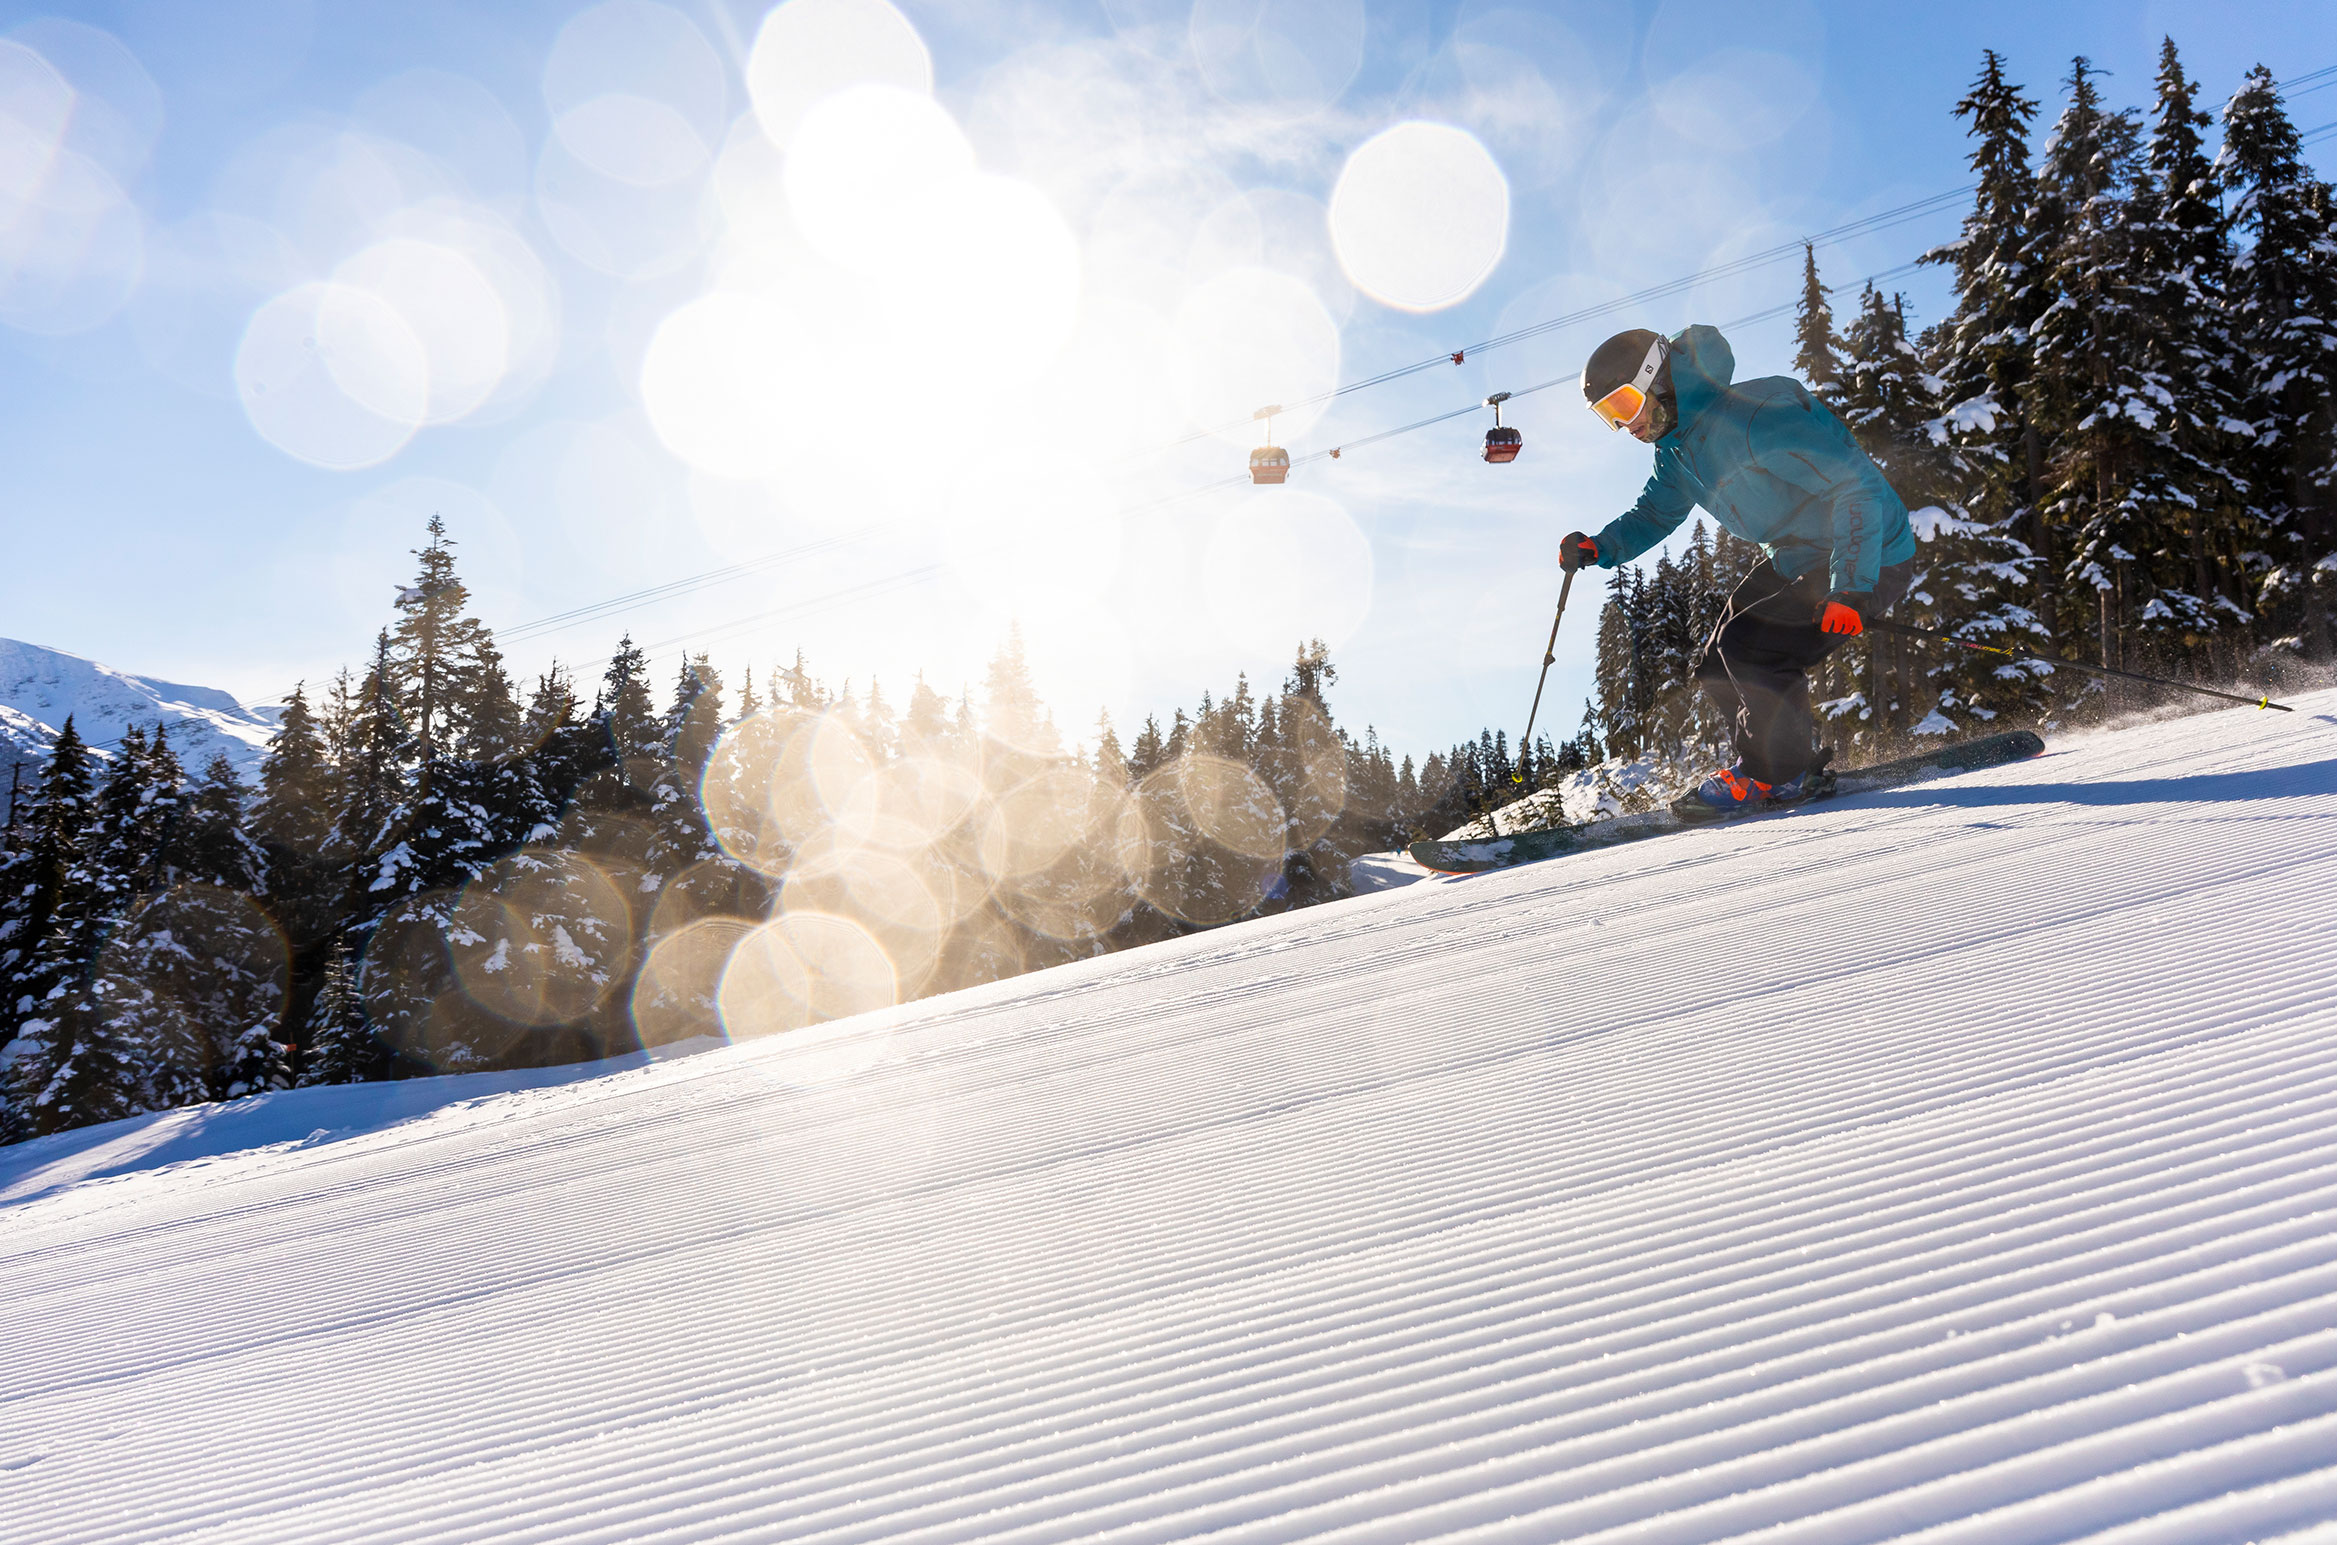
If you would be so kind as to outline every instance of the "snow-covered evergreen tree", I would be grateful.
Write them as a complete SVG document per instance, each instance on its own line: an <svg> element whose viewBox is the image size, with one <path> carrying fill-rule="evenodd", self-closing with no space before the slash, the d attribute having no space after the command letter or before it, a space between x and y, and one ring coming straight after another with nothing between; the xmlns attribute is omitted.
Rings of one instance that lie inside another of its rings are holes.
<svg viewBox="0 0 2340 1545"><path fill-rule="evenodd" d="M1868 285L1845 335L1847 359L1839 413L1911 511L1921 541L1910 593L1895 610L1901 620L1937 630L1955 630L1974 618L1972 587L1961 580L1993 562L2012 564L2003 532L1972 520L1963 503L1963 476L1970 464L1963 452L1937 442L1931 428L1939 416L1941 381L1929 371L1919 350L1908 335L1900 296L1888 298ZM1940 711L1946 686L1956 707L1954 681L1964 661L1947 659L1939 648L1872 631L1832 661L1834 680L1814 693L1821 701L1841 703L1854 692L1860 696L1857 744L1873 741L1889 754L1909 726Z"/></svg>
<svg viewBox="0 0 2340 1545"><path fill-rule="evenodd" d="M1109 780L1117 786L1125 786L1128 780L1129 759L1120 742L1109 710L1101 709L1097 725L1097 737L1093 765L1099 777Z"/></svg>
<svg viewBox="0 0 2340 1545"><path fill-rule="evenodd" d="M2034 187L2027 136L2037 104L2006 78L2004 60L1994 51L1985 51L1982 73L1954 109L1975 142L1967 164L1977 177L1976 202L1957 239L1925 254L1922 261L1950 266L1958 301L1938 333L1939 372L1945 383L1944 435L1972 449L1994 474L1984 496L1975 500L1976 514L1987 519L2026 520L2041 471L2037 437L2028 433L2024 389L2031 369L2029 325L2045 304L2032 255Z"/></svg>
<svg viewBox="0 0 2340 1545"><path fill-rule="evenodd" d="M184 881L139 902L117 925L93 968L81 1012L140 1055L146 1081L146 1102L155 1108L236 1098L288 1086L290 1046L281 1041L291 959L282 935L256 900L245 892L202 881Z"/></svg>
<svg viewBox="0 0 2340 1545"><path fill-rule="evenodd" d="M2171 511L2140 505L2137 483L2174 394L2143 347L2149 320L2138 309L2137 268L2151 251L2140 217L2141 136L2134 114L2105 110L2087 59L2073 61L2066 108L2048 138L2036 207L2055 215L2054 230L2039 232L2049 303L2032 325L2035 420L2044 419L2052 450L2043 525L2067 559L2057 632L2069 649L2088 637L2099 663L2119 667L2124 661L2123 625L2132 605L2133 565L2154 545L2149 534ZM2060 682L2067 695L2100 691L2097 678Z"/></svg>
<svg viewBox="0 0 2340 1545"><path fill-rule="evenodd" d="M34 1069L31 1058L48 1054L50 1039L40 1008L59 990L76 949L51 950L53 935L86 927L90 897L76 894L75 877L80 872L93 815L92 757L68 715L37 787L20 800L0 889L0 1078L8 1082L8 1096L0 1114L6 1121L5 1140L55 1128L36 1121L29 1105L46 1081L46 1071Z"/></svg>
<svg viewBox="0 0 2340 1545"><path fill-rule="evenodd" d="M630 761L652 761L663 751L663 727L653 705L647 677L647 659L629 636L624 636L609 663L597 701L596 714L613 757L620 766Z"/></svg>
<svg viewBox="0 0 2340 1545"><path fill-rule="evenodd" d="M458 710L466 695L467 677L478 666L486 629L467 613L469 592L456 572L452 542L439 516L433 515L427 526L429 541L413 554L420 561L414 582L399 589L396 603L399 619L391 628L390 672L399 705L415 741L418 760L426 764L463 739L465 728Z"/></svg>
<svg viewBox="0 0 2340 1545"><path fill-rule="evenodd" d="M12 915L0 920L0 962L6 963L6 1059L18 1119L29 1134L40 1135L127 1116L147 1108L148 1082L140 1048L91 1010L89 977L104 944L110 910L125 904L126 881L101 864L100 851L123 851L118 825L123 810L136 806L148 781L144 736L127 735L102 796L91 788L91 757L68 717L26 820L30 836ZM117 829L108 833L107 804Z"/></svg>
<svg viewBox="0 0 2340 1545"><path fill-rule="evenodd" d="M2255 607L2286 632L2284 647L2324 655L2333 648L2335 241L2333 188L2312 176L2301 161L2299 133L2285 111L2271 72L2259 65L2220 114L2225 137L2214 168L2228 195L2227 215L2234 249L2227 294L2252 454L2255 514L2267 545L2257 562Z"/></svg>
<svg viewBox="0 0 2340 1545"><path fill-rule="evenodd" d="M1796 351L1792 367L1819 398L1833 405L1837 399L1842 370L1841 346L1835 332L1828 299L1828 289L1820 282L1813 247L1805 243L1803 279L1795 319Z"/></svg>
<svg viewBox="0 0 2340 1545"><path fill-rule="evenodd" d="M1165 740L1155 715L1148 714L1137 735L1133 738L1127 758L1127 782L1133 786L1162 764L1167 755Z"/></svg>
<svg viewBox="0 0 2340 1545"><path fill-rule="evenodd" d="M1631 619L1637 573L1622 567L1611 574L1606 601L1599 614L1595 660L1596 688L1600 705L1598 727L1605 753L1613 757L1633 757L1644 749L1647 731L1642 707L1634 631Z"/></svg>
<svg viewBox="0 0 2340 1545"><path fill-rule="evenodd" d="M209 884L257 895L267 893L270 879L266 850L249 828L249 798L238 772L223 754L215 754L198 779L182 791L177 829L166 835L162 865L173 881Z"/></svg>
<svg viewBox="0 0 2340 1545"><path fill-rule="evenodd" d="M461 756L474 761L509 761L528 749L522 715L503 656L490 631L482 624L471 640L468 656L462 660L455 711L463 730L455 748Z"/></svg>
<svg viewBox="0 0 2340 1545"><path fill-rule="evenodd" d="M2142 323L2134 342L2140 374L2169 392L2136 480L2138 504L2152 524L2136 567L2131 618L2156 662L2170 666L2188 658L2230 671L2240 660L2238 644L2252 621L2234 562L2242 549L2234 534L2247 515L2249 484L2237 459L2243 449L2233 342L2226 311L2223 219L2201 133L2211 120L2198 106L2172 40L2163 39L2146 155L2147 179L2140 193L2140 239L2128 279Z"/></svg>
<svg viewBox="0 0 2340 1545"><path fill-rule="evenodd" d="M416 745L401 714L391 636L386 629L377 638L373 661L352 696L347 715L347 748L340 762L340 813L331 847L344 878L344 923L361 938L371 931L394 898L405 893L414 858L405 838L412 827Z"/></svg>
<svg viewBox="0 0 2340 1545"><path fill-rule="evenodd" d="M2030 396L2033 357L2030 326L2047 304L2036 246L2036 191L2026 136L2038 104L2007 79L2001 56L1986 50L1982 72L1955 108L1975 143L1968 162L1977 179L1976 202L1956 240L1926 254L1923 261L1949 265L1957 298L1951 314L1918 342L1941 384L1942 414L1928 427L1936 443L1965 456L1963 504L1949 513L1969 530L1953 532L1964 541L1929 557L1928 595L1958 612L1953 631L1977 644L2037 647L2049 640L2039 585L2047 567L2038 560L2047 536L2037 510L2046 476L2046 449ZM1944 706L1982 720L2004 715L2022 723L2048 706L2037 672L1962 650L1933 668Z"/></svg>
<svg viewBox="0 0 2340 1545"><path fill-rule="evenodd" d="M469 597L442 522L434 515L414 582L399 592L389 660L402 717L412 734L415 770L401 866L385 895L418 895L458 889L522 839L530 816L527 772L510 762L519 738L519 714L490 631L468 612Z"/></svg>
<svg viewBox="0 0 2340 1545"><path fill-rule="evenodd" d="M95 819L86 844L92 882L97 888L96 911L102 916L118 916L140 897L168 883L162 860L177 823L184 781L183 770L168 744L167 731L159 725L151 741L135 726L126 731L96 795Z"/></svg>
<svg viewBox="0 0 2340 1545"><path fill-rule="evenodd" d="M545 841L585 778L607 762L607 751L594 726L583 720L572 677L557 661L538 680L522 718L522 737L529 749L527 760L540 825L522 834L525 841Z"/></svg>
<svg viewBox="0 0 2340 1545"><path fill-rule="evenodd" d="M985 778L995 788L1009 788L1061 753L1061 738L1032 684L1020 627L1012 623L986 671L983 732L987 747Z"/></svg>
<svg viewBox="0 0 2340 1545"><path fill-rule="evenodd" d="M649 847L637 890L636 922L639 948L647 952L660 932L670 933L704 916L761 917L768 908L770 890L760 875L730 857L711 830L700 796L700 783L724 725L722 683L710 662L702 654L684 665L663 724L663 752L650 788Z"/></svg>
<svg viewBox="0 0 2340 1545"><path fill-rule="evenodd" d="M287 1085L289 1047L280 1040L291 961L287 940L258 898L268 882L264 851L245 827L245 791L231 764L215 756L199 781L184 791L175 825L166 830L159 860L163 887L137 901L119 923L92 976L92 1007L145 1055L153 1105L235 1098Z"/></svg>
<svg viewBox="0 0 2340 1545"><path fill-rule="evenodd" d="M953 731L948 702L928 685L921 671L915 676L902 722L904 748L912 754L929 754L941 752L950 742Z"/></svg>
<svg viewBox="0 0 2340 1545"><path fill-rule="evenodd" d="M301 859L313 859L323 852L332 827L332 767L318 720L309 705L302 683L284 701L284 710L262 763L259 790L252 821L253 835L272 849Z"/></svg>
<svg viewBox="0 0 2340 1545"><path fill-rule="evenodd" d="M360 1082L380 1077L387 1059L367 1024L365 1009L347 939L336 939L331 946L304 1035L306 1050L298 1080L301 1087Z"/></svg>

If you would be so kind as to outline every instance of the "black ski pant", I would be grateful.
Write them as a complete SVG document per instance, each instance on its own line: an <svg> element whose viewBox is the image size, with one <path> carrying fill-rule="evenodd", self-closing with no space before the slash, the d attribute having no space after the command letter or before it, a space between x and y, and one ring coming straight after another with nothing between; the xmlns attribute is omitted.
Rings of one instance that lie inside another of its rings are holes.
<svg viewBox="0 0 2340 1545"><path fill-rule="evenodd" d="M1791 580L1765 558L1734 589L1693 673L1704 691L1733 723L1742 774L1768 784L1787 783L1808 770L1815 762L1815 727L1806 672L1851 638L1822 632L1816 618L1828 594L1826 566ZM1857 599L1865 616L1880 616L1906 594L1915 570L1913 561L1883 567L1873 591Z"/></svg>

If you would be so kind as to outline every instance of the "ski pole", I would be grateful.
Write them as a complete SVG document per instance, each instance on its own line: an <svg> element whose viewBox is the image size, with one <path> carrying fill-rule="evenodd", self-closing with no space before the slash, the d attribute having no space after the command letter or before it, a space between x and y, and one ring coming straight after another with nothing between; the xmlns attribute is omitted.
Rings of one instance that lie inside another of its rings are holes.
<svg viewBox="0 0 2340 1545"><path fill-rule="evenodd" d="M1978 644L1939 632L1885 619L1866 622L1866 627L1977 651L2048 664L2052 667L2078 670L2101 676L2119 677L2163 687L2175 688L2260 708L2288 712L2295 711L2264 696L2255 698L2220 691L2177 680L2038 654L2025 650Z"/></svg>
<svg viewBox="0 0 2340 1545"><path fill-rule="evenodd" d="M1550 665L1554 663L1557 634L1576 570L1571 568L1564 571L1564 580L1542 664L1527 726L1520 740L1520 761L1512 776L1512 782L1517 785L1525 782L1533 725Z"/></svg>

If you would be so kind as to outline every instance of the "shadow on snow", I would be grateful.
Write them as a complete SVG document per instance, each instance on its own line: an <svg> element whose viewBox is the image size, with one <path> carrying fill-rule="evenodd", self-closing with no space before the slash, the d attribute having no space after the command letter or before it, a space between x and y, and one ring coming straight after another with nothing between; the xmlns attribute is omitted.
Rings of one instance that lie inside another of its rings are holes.
<svg viewBox="0 0 2340 1545"><path fill-rule="evenodd" d="M1876 807L1978 808L2059 804L2092 807L2114 807L2174 803L2218 803L2299 798L2333 794L2340 771L2340 760L2328 759L2281 767L2175 777L2081 783L2032 783L1992 786L1948 786L1933 784L1847 797L1845 803Z"/></svg>

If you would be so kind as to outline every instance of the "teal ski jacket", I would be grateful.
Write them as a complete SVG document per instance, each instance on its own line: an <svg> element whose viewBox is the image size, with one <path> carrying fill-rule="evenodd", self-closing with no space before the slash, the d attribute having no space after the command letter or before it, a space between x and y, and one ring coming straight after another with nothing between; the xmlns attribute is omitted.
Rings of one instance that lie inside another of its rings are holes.
<svg viewBox="0 0 2340 1545"><path fill-rule="evenodd" d="M1783 574L1796 579L1825 564L1830 592L1864 593L1874 588L1880 567L1913 559L1917 547L1906 507L1840 420L1797 380L1771 376L1733 385L1734 355L1720 332L1708 325L1693 325L1668 341L1678 417L1675 427L1655 443L1655 468L1636 503L1595 535L1600 566L1611 569L1651 549L1677 528L1695 503L1735 536L1759 545Z"/></svg>

